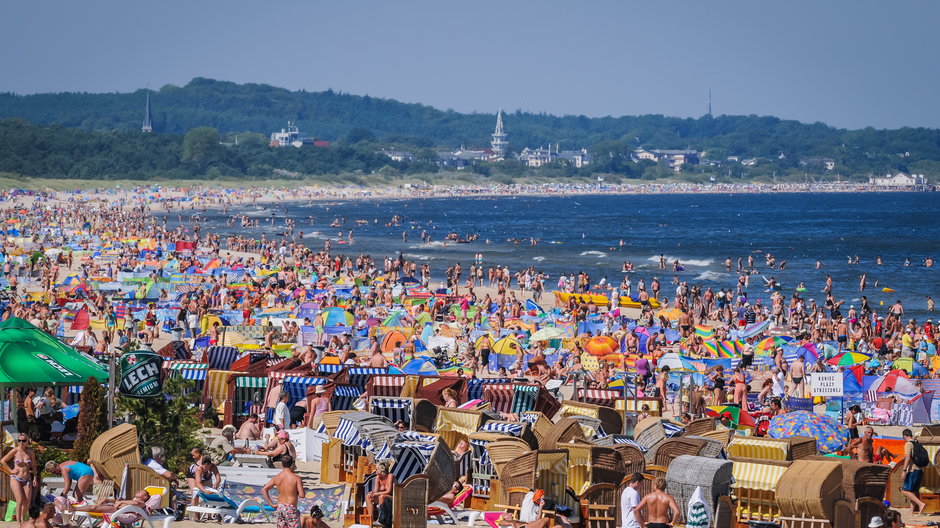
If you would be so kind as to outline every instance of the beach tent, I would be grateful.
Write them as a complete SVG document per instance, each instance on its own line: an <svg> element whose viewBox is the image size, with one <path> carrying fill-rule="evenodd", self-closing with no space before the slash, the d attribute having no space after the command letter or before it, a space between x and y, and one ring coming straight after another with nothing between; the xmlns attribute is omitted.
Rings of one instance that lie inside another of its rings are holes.
<svg viewBox="0 0 940 528"><path fill-rule="evenodd" d="M108 373L91 359L86 357L24 320L16 317L11 317L0 324L0 386L9 387L20 386L83 385L90 376L102 381L107 381Z"/></svg>
<svg viewBox="0 0 940 528"><path fill-rule="evenodd" d="M402 371L406 374L433 375L437 375L437 369L433 361L429 358L414 358L407 363L402 367Z"/></svg>

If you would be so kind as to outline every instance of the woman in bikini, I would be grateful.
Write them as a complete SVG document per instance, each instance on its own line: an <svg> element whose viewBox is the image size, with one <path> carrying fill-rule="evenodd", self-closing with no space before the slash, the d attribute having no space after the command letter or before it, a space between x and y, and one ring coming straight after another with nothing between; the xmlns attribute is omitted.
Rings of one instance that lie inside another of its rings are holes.
<svg viewBox="0 0 940 528"><path fill-rule="evenodd" d="M395 479L394 475L390 474L386 463L382 462L376 465L376 477L374 481L374 489L366 496L366 503L369 516L369 519L374 519L374 512L377 507L381 507L384 502L391 499Z"/></svg>
<svg viewBox="0 0 940 528"><path fill-rule="evenodd" d="M34 493L38 488L38 472L36 468L36 455L29 447L29 437L24 433L20 433L16 447L8 452L0 461L9 470L11 486L16 504L16 519L21 524L29 520L29 508L32 503Z"/></svg>

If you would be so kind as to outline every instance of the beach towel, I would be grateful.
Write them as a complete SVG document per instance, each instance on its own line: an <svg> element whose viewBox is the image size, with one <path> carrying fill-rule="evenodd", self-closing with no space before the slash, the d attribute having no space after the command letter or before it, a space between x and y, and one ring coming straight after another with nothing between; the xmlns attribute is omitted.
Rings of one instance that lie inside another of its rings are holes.
<svg viewBox="0 0 940 528"><path fill-rule="evenodd" d="M686 528L709 528L712 515L710 505L704 499L704 495L700 486L695 488L695 490L689 501L686 519Z"/></svg>

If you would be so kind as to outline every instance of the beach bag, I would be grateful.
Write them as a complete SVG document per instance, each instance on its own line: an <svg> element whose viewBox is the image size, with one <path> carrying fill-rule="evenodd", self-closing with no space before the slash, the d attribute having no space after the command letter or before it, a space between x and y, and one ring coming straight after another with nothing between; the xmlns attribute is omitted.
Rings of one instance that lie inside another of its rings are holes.
<svg viewBox="0 0 940 528"><path fill-rule="evenodd" d="M930 461L928 453L922 444L916 441L910 441L913 445L912 456L912 462L921 469L930 465Z"/></svg>

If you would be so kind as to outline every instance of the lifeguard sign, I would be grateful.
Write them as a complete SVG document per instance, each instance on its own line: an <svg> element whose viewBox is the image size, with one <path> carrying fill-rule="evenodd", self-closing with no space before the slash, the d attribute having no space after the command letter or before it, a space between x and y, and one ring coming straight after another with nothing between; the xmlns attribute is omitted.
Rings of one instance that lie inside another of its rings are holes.
<svg viewBox="0 0 940 528"><path fill-rule="evenodd" d="M843 396L843 382L841 373L812 373L810 381L812 396L827 397L839 397Z"/></svg>

